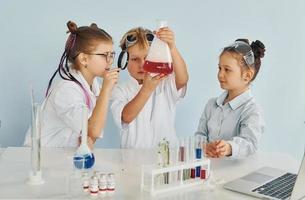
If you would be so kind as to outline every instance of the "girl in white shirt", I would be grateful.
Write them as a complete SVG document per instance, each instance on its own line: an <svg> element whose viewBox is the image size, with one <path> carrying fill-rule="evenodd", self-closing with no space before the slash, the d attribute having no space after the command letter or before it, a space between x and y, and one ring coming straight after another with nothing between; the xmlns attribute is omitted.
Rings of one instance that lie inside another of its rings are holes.
<svg viewBox="0 0 305 200"><path fill-rule="evenodd" d="M58 67L49 82L45 100L42 107L41 128L41 142L42 146L62 147L75 147L79 145L80 141L80 135L82 128L82 107L87 106L89 111L88 128L88 142L91 149L97 138L102 137L102 131L105 126L108 103L113 86L117 83L118 77L118 69L109 70L115 55L113 51L113 42L111 36L102 29L98 28L96 24L92 24L89 26L78 27L74 22L68 21L67 26L70 33L66 43L64 52L62 56ZM57 73L59 74L62 79L52 86L52 82ZM103 77L103 82L101 89L96 77Z"/></svg>
<svg viewBox="0 0 305 200"><path fill-rule="evenodd" d="M149 46L152 41L154 36L150 30L139 28L130 29L123 37L120 43L122 50L128 53L129 57L127 67L131 79L126 83L116 86L113 92L111 110L116 123L120 130L121 142L121 148L152 148L156 147L160 140L165 137L172 143L176 143L175 121L175 111L178 100L184 97L188 78L188 74L186 65L175 44L174 33L167 27L161 28L156 33L157 37L168 44L173 60L173 65L174 73L168 76L160 74L153 77L148 73L143 70L143 65L149 49Z"/></svg>
<svg viewBox="0 0 305 200"><path fill-rule="evenodd" d="M239 39L233 44L224 48L219 59L219 65L218 78L221 88L226 91L217 98L213 98L209 100L202 114L196 134L202 135L205 139L204 150L207 156L215 158L227 156L233 158L244 158L256 152L259 140L264 130L264 121L261 109L256 103L250 91L250 83L254 80L258 73L261 65L261 59L264 55L265 47L263 43L257 40L250 45L248 40L244 39Z"/></svg>

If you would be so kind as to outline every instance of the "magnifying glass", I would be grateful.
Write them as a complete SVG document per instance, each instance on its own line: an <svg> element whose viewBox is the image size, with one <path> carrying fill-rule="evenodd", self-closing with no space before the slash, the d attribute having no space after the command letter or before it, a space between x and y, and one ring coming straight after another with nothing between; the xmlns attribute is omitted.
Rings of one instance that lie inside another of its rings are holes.
<svg viewBox="0 0 305 200"><path fill-rule="evenodd" d="M128 65L129 55L127 51L125 50L123 50L119 55L117 63L118 68L120 68L122 70L126 69L127 65Z"/></svg>

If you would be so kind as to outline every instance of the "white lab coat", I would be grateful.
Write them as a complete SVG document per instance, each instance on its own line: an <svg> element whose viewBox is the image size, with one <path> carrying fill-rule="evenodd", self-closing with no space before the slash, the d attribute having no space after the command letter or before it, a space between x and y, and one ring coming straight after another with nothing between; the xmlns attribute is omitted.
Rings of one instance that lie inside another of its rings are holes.
<svg viewBox="0 0 305 200"><path fill-rule="evenodd" d="M111 109L114 119L120 131L121 141L121 148L155 148L163 137L170 141L174 146L177 141L175 127L175 114L177 102L185 96L186 86L177 91L174 74L169 76L169 77L161 82L152 94L136 118L131 123L127 124L122 122L122 111L126 104L133 99L142 87L136 80L132 78L126 83L118 85L114 88L111 100L112 100Z"/></svg>
<svg viewBox="0 0 305 200"><path fill-rule="evenodd" d="M44 101L42 105L41 120L41 145L51 147L77 147L79 142L79 138L82 127L82 107L86 105L86 98L84 93L80 86L74 82L61 79L51 87L48 97ZM100 91L100 85L96 79L94 79L91 91L89 85L80 72L75 70L72 70L71 74L79 81L88 92L92 106L88 111L88 117L90 117L95 106L97 97ZM24 144L25 145L30 145L30 131L28 131Z"/></svg>

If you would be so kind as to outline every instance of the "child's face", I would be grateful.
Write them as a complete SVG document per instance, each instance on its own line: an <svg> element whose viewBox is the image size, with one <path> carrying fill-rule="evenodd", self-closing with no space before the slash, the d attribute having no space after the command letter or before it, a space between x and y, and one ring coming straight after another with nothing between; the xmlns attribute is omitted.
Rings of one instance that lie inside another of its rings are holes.
<svg viewBox="0 0 305 200"><path fill-rule="evenodd" d="M148 53L148 48L146 49L140 48L139 45L135 45L128 48L129 58L128 65L127 67L129 72L132 77L139 81L142 81L144 78L145 72L143 68L144 63L147 55Z"/></svg>
<svg viewBox="0 0 305 200"><path fill-rule="evenodd" d="M104 43L99 43L96 48L91 54L106 54L104 55L88 55L87 60L87 67L89 71L90 71L92 75L102 77L105 71L105 69L109 69L110 68L113 61L113 58L108 57L105 55L110 53L113 52L113 44L109 42L109 43L102 42Z"/></svg>
<svg viewBox="0 0 305 200"><path fill-rule="evenodd" d="M243 73L242 72L241 67L237 59L231 54L227 52L226 52L221 55L221 56L219 60L219 64L218 79L220 83L220 85L222 89L230 91L235 90L239 90L243 89L248 86L248 81L246 81Z"/></svg>

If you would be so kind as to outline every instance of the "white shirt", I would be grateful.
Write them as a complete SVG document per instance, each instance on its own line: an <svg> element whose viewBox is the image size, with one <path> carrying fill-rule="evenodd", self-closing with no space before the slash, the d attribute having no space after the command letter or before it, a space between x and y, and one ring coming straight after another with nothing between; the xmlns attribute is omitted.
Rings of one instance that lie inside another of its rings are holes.
<svg viewBox="0 0 305 200"><path fill-rule="evenodd" d="M265 124L261 108L256 104L250 90L249 89L224 105L222 105L228 93L225 92L217 98L210 99L206 105L199 122L197 133L204 135L208 142L222 139L227 141L231 144L232 150L232 158L244 158L256 152L259 140L264 130Z"/></svg>
<svg viewBox="0 0 305 200"><path fill-rule="evenodd" d="M170 76L159 84L135 119L129 124L122 122L122 111L126 104L134 98L142 87L135 79L131 78L131 80L124 84L117 85L114 89L112 95L112 100L111 109L115 121L120 130L121 142L121 148L152 148L156 147L163 137L170 141L170 144L176 144L175 117L176 105L179 100L185 96L186 86L177 91L174 74Z"/></svg>
<svg viewBox="0 0 305 200"><path fill-rule="evenodd" d="M78 84L74 82L61 79L55 84L51 88L48 97L44 101L42 105L41 120L41 145L51 147L78 147L80 133L82 129L82 107L86 105L86 98L84 92ZM96 100L99 94L100 90L100 85L96 79L94 79L91 91L89 85L80 72L72 70L71 74L80 82L88 93L90 98L91 104L91 108L88 109L88 117L90 117L95 106ZM26 139L24 144L29 146L30 142L30 131L28 131Z"/></svg>

